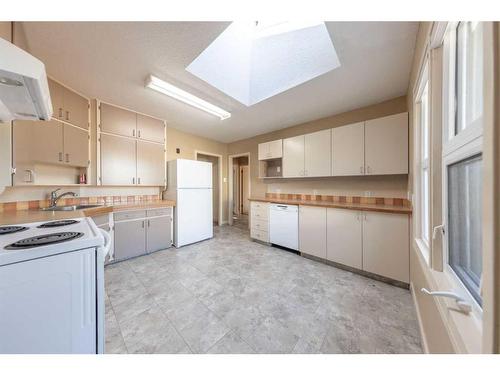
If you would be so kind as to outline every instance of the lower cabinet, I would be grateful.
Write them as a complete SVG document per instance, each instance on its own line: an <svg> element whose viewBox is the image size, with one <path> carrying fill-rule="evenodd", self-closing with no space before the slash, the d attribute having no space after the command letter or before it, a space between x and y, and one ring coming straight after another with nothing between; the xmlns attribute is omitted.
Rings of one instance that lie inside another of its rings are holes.
<svg viewBox="0 0 500 375"><path fill-rule="evenodd" d="M299 252L325 259L327 254L327 208L322 207L300 206L299 211Z"/></svg>
<svg viewBox="0 0 500 375"><path fill-rule="evenodd" d="M363 268L362 260L363 258L363 247L362 240L363 236L362 225L362 212L352 210L336 208L328 208L327 213L327 255L325 259L359 269Z"/></svg>
<svg viewBox="0 0 500 375"><path fill-rule="evenodd" d="M409 220L408 215L376 212L364 212L363 229L363 270L397 280L409 283Z"/></svg>
<svg viewBox="0 0 500 375"><path fill-rule="evenodd" d="M114 214L114 257L115 261L122 260L142 255L167 248L172 245L172 208L157 209L119 212Z"/></svg>
<svg viewBox="0 0 500 375"><path fill-rule="evenodd" d="M252 201L250 205L250 237L257 240L264 242L269 242L269 204L264 202Z"/></svg>

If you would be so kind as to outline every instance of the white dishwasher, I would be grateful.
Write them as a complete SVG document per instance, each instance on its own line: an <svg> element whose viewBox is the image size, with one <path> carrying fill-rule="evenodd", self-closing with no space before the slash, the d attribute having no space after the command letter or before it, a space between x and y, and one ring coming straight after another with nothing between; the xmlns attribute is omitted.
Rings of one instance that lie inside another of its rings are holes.
<svg viewBox="0 0 500 375"><path fill-rule="evenodd" d="M275 204L271 204L269 210L270 217L269 221L270 235L270 243L278 245L295 250L298 250L298 205Z"/></svg>

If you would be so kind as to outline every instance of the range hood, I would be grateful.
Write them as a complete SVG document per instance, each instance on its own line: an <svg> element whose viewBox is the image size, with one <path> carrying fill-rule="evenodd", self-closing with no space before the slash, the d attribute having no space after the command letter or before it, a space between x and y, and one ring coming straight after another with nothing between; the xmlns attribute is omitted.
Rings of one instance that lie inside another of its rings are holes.
<svg viewBox="0 0 500 375"><path fill-rule="evenodd" d="M0 122L7 122L15 119L26 120L50 120L52 113L52 107L46 74L44 64L38 59L4 39L0 38Z"/></svg>

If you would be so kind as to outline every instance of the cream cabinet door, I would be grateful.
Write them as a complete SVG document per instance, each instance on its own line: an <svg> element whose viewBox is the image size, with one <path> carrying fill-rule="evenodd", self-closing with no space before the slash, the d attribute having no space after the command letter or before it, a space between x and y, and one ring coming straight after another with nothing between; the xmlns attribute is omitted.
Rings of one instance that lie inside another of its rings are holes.
<svg viewBox="0 0 500 375"><path fill-rule="evenodd" d="M299 249L301 253L312 255L319 258L326 259L327 253L327 208L322 207L300 206L299 211Z"/></svg>
<svg viewBox="0 0 500 375"><path fill-rule="evenodd" d="M331 176L331 129L305 134L305 151L304 162L305 167L304 176L309 177Z"/></svg>
<svg viewBox="0 0 500 375"><path fill-rule="evenodd" d="M67 125L65 123L63 131L64 159L64 163L68 165L82 167L87 167L89 158L89 134L87 130L81 130L73 126Z"/></svg>
<svg viewBox="0 0 500 375"><path fill-rule="evenodd" d="M33 133L31 141L33 159L36 161L46 163L63 163L63 123L53 120L45 122L41 122L37 121L33 122Z"/></svg>
<svg viewBox="0 0 500 375"><path fill-rule="evenodd" d="M362 269L362 240L363 236L362 229L362 212L352 210L336 208L328 208L327 213L327 259L331 261L352 267Z"/></svg>
<svg viewBox="0 0 500 375"><path fill-rule="evenodd" d="M365 123L362 122L352 124L335 128L332 129L332 174L335 176L339 176L364 175L364 135Z"/></svg>
<svg viewBox="0 0 500 375"><path fill-rule="evenodd" d="M266 160L270 158L269 144L267 141L266 143L262 143L258 144L258 160Z"/></svg>
<svg viewBox="0 0 500 375"><path fill-rule="evenodd" d="M48 78L48 83L51 100L52 101L53 113L52 117L57 119L64 120L64 113L63 106L64 108L63 100L63 96L64 90L66 90L63 86L56 82Z"/></svg>
<svg viewBox="0 0 500 375"><path fill-rule="evenodd" d="M269 142L268 141L269 157L269 158L273 159L277 158L281 158L283 154L283 143L282 139L281 139L273 141Z"/></svg>
<svg viewBox="0 0 500 375"><path fill-rule="evenodd" d="M363 231L363 270L408 283L409 281L409 220L408 215L390 213L372 212L364 212Z"/></svg>
<svg viewBox="0 0 500 375"><path fill-rule="evenodd" d="M304 177L304 163L305 141L305 135L301 135L296 137L288 138L283 140L283 177Z"/></svg>
<svg viewBox="0 0 500 375"><path fill-rule="evenodd" d="M65 89L64 92L63 102L64 106L64 118L63 120L74 125L87 130L89 126L89 101L85 98L74 92L68 89Z"/></svg>
<svg viewBox="0 0 500 375"><path fill-rule="evenodd" d="M136 141L132 139L104 134L100 134L101 181L102 185L136 185Z"/></svg>
<svg viewBox="0 0 500 375"><path fill-rule="evenodd" d="M165 125L163 121L148 116L137 114L137 137L143 139L160 143L165 143Z"/></svg>
<svg viewBox="0 0 500 375"><path fill-rule="evenodd" d="M137 118L136 113L103 103L100 103L100 121L101 131L114 134L135 137L136 135L136 126Z"/></svg>
<svg viewBox="0 0 500 375"><path fill-rule="evenodd" d="M164 153L164 147L162 144L158 144L147 142L137 141L137 184L144 185L150 185L161 186L165 185L165 175L166 171Z"/></svg>
<svg viewBox="0 0 500 375"><path fill-rule="evenodd" d="M372 120L366 121L365 126L365 158L366 174L382 175L385 174L408 174L408 113L403 113Z"/></svg>

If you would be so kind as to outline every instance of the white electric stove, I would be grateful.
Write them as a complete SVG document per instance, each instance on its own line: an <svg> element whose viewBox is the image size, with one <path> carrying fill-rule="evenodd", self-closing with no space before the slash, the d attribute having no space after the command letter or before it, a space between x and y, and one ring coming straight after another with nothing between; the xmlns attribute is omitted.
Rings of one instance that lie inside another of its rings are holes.
<svg viewBox="0 0 500 375"><path fill-rule="evenodd" d="M109 250L110 242L109 234L99 229L89 217L84 219L63 220L7 226L0 226L0 353L104 353L104 259Z"/></svg>

